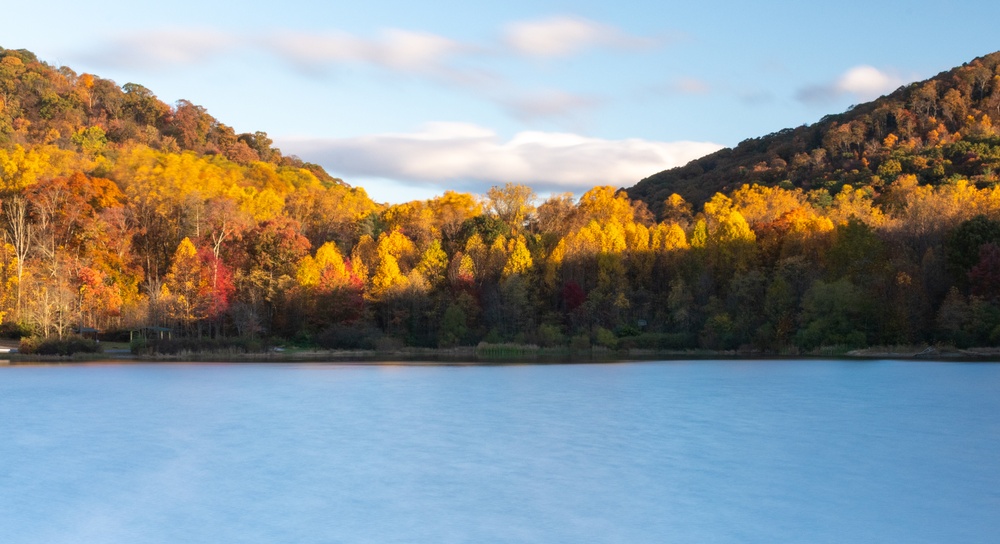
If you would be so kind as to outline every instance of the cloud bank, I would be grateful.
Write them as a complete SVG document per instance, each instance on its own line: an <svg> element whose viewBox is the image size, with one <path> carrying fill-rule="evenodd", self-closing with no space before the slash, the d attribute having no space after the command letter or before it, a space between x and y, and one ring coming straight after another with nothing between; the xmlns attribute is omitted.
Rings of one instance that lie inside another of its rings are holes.
<svg viewBox="0 0 1000 544"><path fill-rule="evenodd" d="M230 51L256 49L276 56L296 66L336 65L350 63L368 64L389 70L410 73L431 71L456 60L485 62L498 56L565 57L593 49L640 49L657 45L659 40L631 35L616 27L579 17L557 16L544 19L517 21L501 26L497 40L484 43L461 42L433 33L384 27L373 37L369 38L334 29L324 32L304 32L292 30L274 30L261 33L235 33L209 28L168 28L123 34L113 38L82 55L87 59L104 65L133 68L175 66L193 64Z"/></svg>
<svg viewBox="0 0 1000 544"><path fill-rule="evenodd" d="M524 131L504 142L495 132L477 125L461 123L428 123L417 132L380 134L344 139L286 139L280 142L282 149L322 165L332 173L349 181L353 177L372 177L438 186L442 189L459 189L482 193L491 186L508 182L522 183L540 191L583 191L597 185L631 186L643 178L668 168L679 166L723 147L712 142L657 142L639 139L606 140L565 133Z"/></svg>
<svg viewBox="0 0 1000 544"><path fill-rule="evenodd" d="M295 65L317 66L354 63L373 65L387 70L408 73L424 73L429 74L442 71L449 59L461 53L472 51L472 47L432 33L410 31L390 28L381 30L377 38L368 39L341 32L314 34L284 31L265 36L256 40L257 46Z"/></svg>
<svg viewBox="0 0 1000 544"><path fill-rule="evenodd" d="M544 19L513 22L503 28L503 42L512 50L524 56L550 58L570 56L591 48L602 47L621 49L643 48L655 45L654 40L632 36L615 27L582 18L567 16L557 16Z"/></svg>
<svg viewBox="0 0 1000 544"><path fill-rule="evenodd" d="M600 49L622 50L648 48L661 44L662 40L631 35L616 27L579 17L557 16L543 19L517 21L497 27L494 38L475 42L456 40L440 34L394 28L382 28L369 37L334 29L316 32L277 29L251 33L226 31L218 29L174 27L122 34L81 53L72 54L96 66L134 71L184 68L227 56L252 54L277 59L282 65L302 74L317 75L344 69L373 69L393 76L412 77L475 93L479 97L494 102L514 117L523 121L541 120L569 121L603 104L602 98L558 89L523 89L519 78L511 76L508 61L522 62L526 58L564 58Z"/></svg>

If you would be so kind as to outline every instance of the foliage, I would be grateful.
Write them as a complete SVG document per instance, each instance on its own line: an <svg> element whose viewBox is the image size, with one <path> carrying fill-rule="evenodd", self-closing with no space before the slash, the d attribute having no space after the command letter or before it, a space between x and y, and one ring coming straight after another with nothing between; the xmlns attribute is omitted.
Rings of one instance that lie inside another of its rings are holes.
<svg viewBox="0 0 1000 544"><path fill-rule="evenodd" d="M506 353L514 343L579 354L625 350L751 349L770 352L839 350L861 345L946 342L961 346L1000 345L1000 138L991 119L1000 118L1000 55L994 54L818 123L759 138L645 180L628 191L598 185L581 196L554 195L536 206L534 190L517 183L494 187L483 197L449 191L437 198L383 207L315 165L282 155L265 132L239 134L187 100L168 107L141 84L118 85L95 76L51 68L26 51L0 51L0 332L23 340L26 352L83 350L73 331L143 331L137 352L256 351L276 341L338 349L477 346Z"/></svg>

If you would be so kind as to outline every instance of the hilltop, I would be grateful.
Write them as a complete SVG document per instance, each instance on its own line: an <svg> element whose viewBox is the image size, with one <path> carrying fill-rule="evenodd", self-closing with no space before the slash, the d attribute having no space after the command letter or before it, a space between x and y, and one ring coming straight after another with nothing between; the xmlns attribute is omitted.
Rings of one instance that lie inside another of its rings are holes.
<svg viewBox="0 0 1000 544"><path fill-rule="evenodd" d="M202 107L184 99L171 106L159 100L151 90L139 84L130 82L120 86L114 81L86 73L78 74L69 67L54 67L38 59L34 53L26 50L11 50L0 47L0 146L21 145L26 147L45 144L67 149L83 149L106 143L116 147L142 143L158 151L175 152L190 151L200 155L218 155L242 166L261 161L280 166L303 168L311 172L325 185L344 184L342 180L330 176L321 166L305 162L296 157L283 155L264 131L237 134L233 128L219 121Z"/></svg>
<svg viewBox="0 0 1000 544"><path fill-rule="evenodd" d="M976 59L927 80L910 84L874 101L855 106L844 113L826 116L816 123L745 140L733 148L726 148L677 168L670 169L647 177L626 191L631 199L644 201L654 212L662 212L664 201L674 192L697 207L717 192L727 194L745 184L801 189L812 193L813 200L820 203L845 185L879 192L899 175L912 174L923 184L937 185L955 179L965 179L980 186L996 183L1000 169L1000 140L992 124L1000 117L1000 51Z"/></svg>

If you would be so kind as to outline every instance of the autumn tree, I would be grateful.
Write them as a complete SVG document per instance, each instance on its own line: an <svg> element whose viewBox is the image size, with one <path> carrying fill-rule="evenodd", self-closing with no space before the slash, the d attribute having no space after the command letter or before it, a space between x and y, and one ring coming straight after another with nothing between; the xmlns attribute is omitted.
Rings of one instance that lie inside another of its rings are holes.
<svg viewBox="0 0 1000 544"><path fill-rule="evenodd" d="M507 182L504 187L494 186L487 191L487 211L507 224L512 233L516 233L523 229L530 214L534 213L534 203L536 196L533 190L526 186Z"/></svg>
<svg viewBox="0 0 1000 544"><path fill-rule="evenodd" d="M3 200L2 206L4 225L4 238L10 245L13 251L13 257L15 261L17 285L16 305L17 317L21 318L22 298L22 285L24 277L25 266L29 253L33 246L33 226L29 218L29 203L19 195Z"/></svg>
<svg viewBox="0 0 1000 544"><path fill-rule="evenodd" d="M202 333L202 327L207 320L218 318L227 312L234 289L228 268L216 258L212 252L206 248L199 251L188 238L184 238L176 250L173 261L162 285L160 296L167 308L167 315L173 320L187 327L196 326L199 337Z"/></svg>

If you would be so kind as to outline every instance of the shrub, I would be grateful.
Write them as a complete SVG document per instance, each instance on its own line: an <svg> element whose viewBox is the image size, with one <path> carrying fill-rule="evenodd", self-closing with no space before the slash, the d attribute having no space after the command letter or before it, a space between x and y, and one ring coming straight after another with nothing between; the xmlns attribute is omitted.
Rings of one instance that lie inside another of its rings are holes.
<svg viewBox="0 0 1000 544"><path fill-rule="evenodd" d="M0 338L19 340L23 338L33 336L33 331L31 326L25 323L15 323L8 322L0 324Z"/></svg>
<svg viewBox="0 0 1000 544"><path fill-rule="evenodd" d="M571 351L583 351L591 349L591 344L589 336L585 333L582 333L575 336L571 339L570 346Z"/></svg>
<svg viewBox="0 0 1000 544"><path fill-rule="evenodd" d="M609 349L616 349L618 344L618 339L613 332L605 328L597 326L594 331L594 340L596 345L608 348Z"/></svg>
<svg viewBox="0 0 1000 544"><path fill-rule="evenodd" d="M544 347L549 347L561 345L565 344L565 339L560 329L557 325L549 324L543 324L538 327L537 334L539 344Z"/></svg>
<svg viewBox="0 0 1000 544"><path fill-rule="evenodd" d="M85 339L78 336L72 336L64 338L49 337L45 338L35 337L22 338L19 350L21 353L42 355L55 355L66 356L78 353L100 353L102 350L100 344L92 340Z"/></svg>

